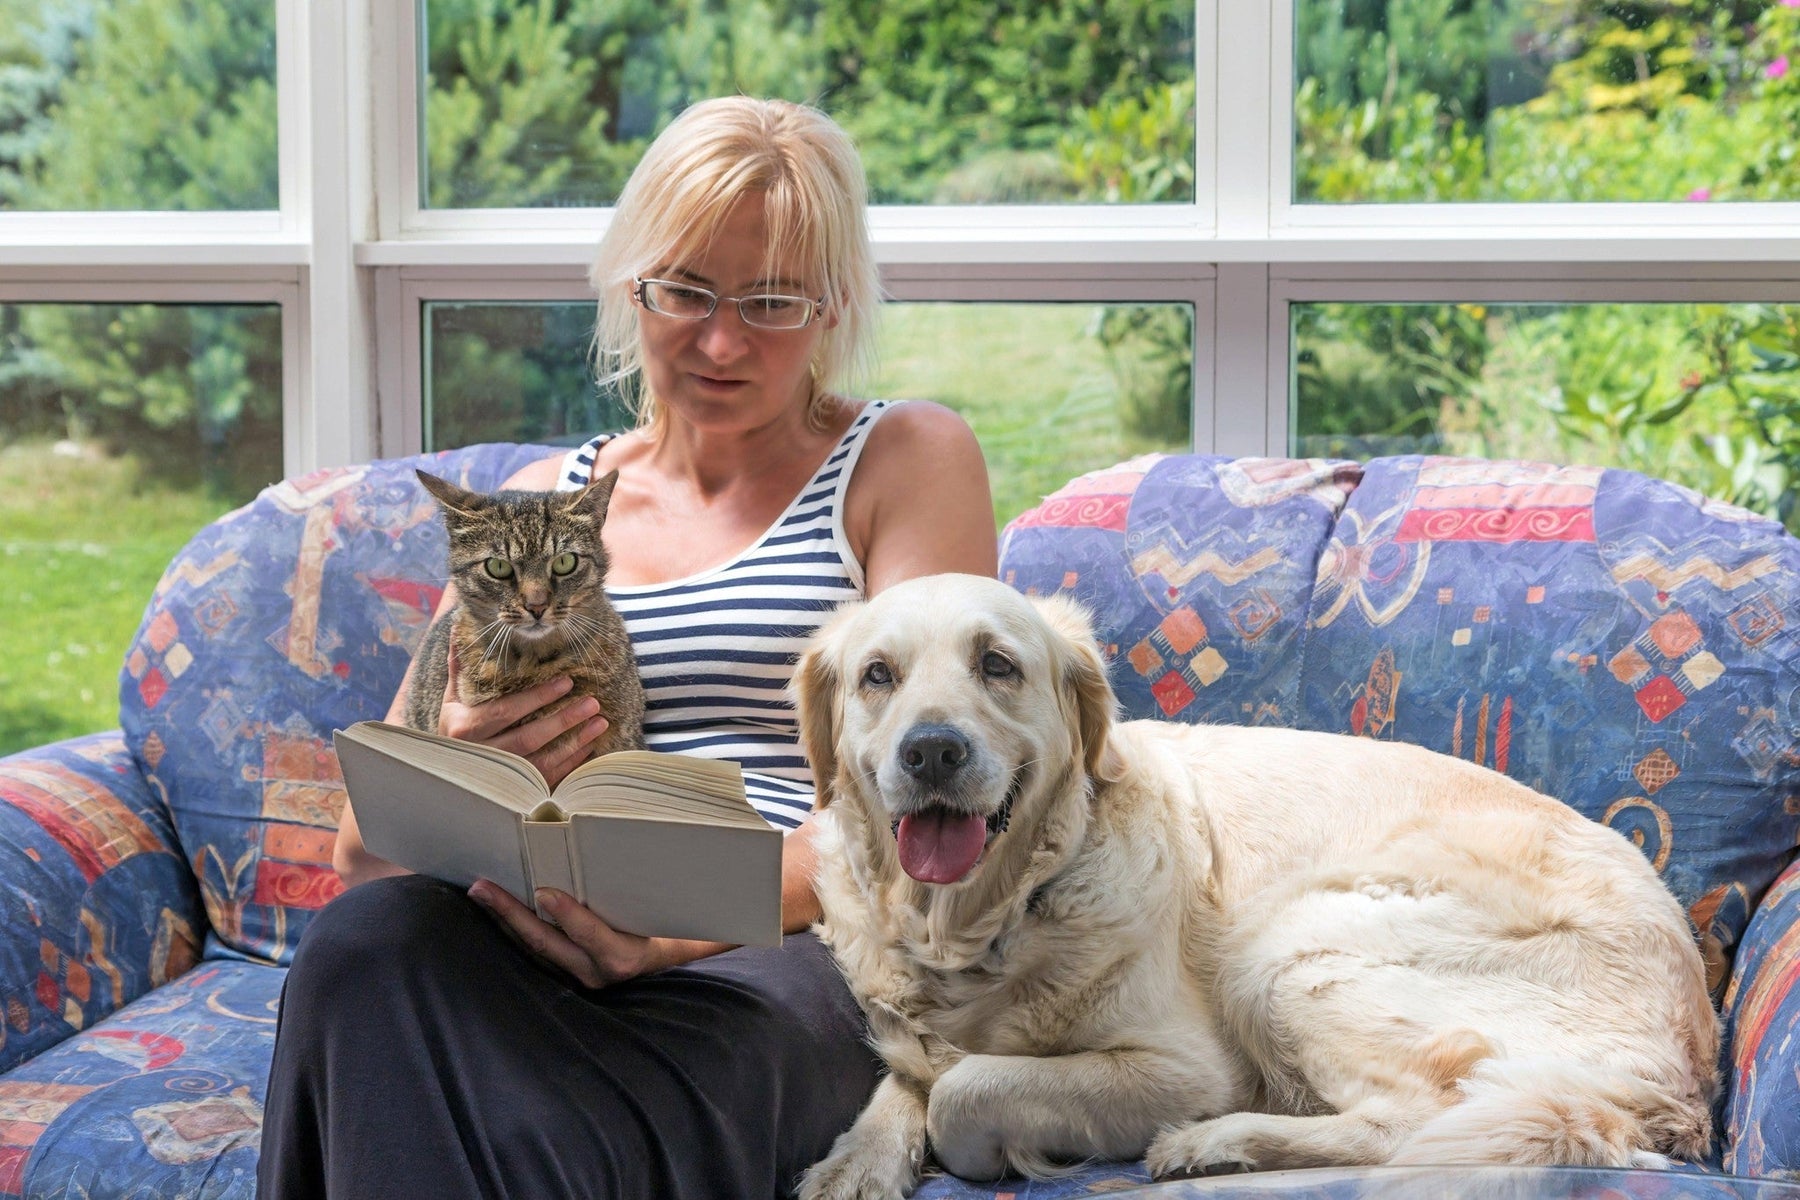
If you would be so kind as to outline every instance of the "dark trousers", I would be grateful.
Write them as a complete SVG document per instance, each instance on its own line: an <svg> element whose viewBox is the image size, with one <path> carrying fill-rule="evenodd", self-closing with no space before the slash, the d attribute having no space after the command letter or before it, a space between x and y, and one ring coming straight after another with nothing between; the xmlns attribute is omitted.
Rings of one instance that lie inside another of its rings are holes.
<svg viewBox="0 0 1800 1200"><path fill-rule="evenodd" d="M521 950L461 890L423 877L376 880L346 892L313 917L285 985L267 1100L259 1178L261 1200L306 1198L627 1197L685 1200L780 1197L854 1119L876 1083L878 1063L863 1041L864 1020L824 948L812 934L789 936L780 949L742 949L604 990L589 991Z"/></svg>

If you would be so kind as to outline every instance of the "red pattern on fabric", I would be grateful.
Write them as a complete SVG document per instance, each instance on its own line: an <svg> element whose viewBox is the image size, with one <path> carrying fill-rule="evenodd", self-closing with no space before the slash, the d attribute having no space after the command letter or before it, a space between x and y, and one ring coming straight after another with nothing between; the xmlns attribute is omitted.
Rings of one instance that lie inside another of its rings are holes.
<svg viewBox="0 0 1800 1200"><path fill-rule="evenodd" d="M343 891L342 880L328 867L285 862L264 858L258 864L253 900L256 904L315 909L320 908Z"/></svg>
<svg viewBox="0 0 1800 1200"><path fill-rule="evenodd" d="M0 1196L22 1196L24 1169L30 1150L30 1146L10 1146L0 1145Z"/></svg>
<svg viewBox="0 0 1800 1200"><path fill-rule="evenodd" d="M1413 509L1403 515L1395 536L1397 543L1465 541L1502 543L1515 542L1591 542L1595 540L1592 508L1492 509Z"/></svg>
<svg viewBox="0 0 1800 1200"><path fill-rule="evenodd" d="M1166 715L1172 716L1192 702L1195 697L1195 692L1177 672L1171 671L1151 686L1151 691L1158 704Z"/></svg>
<svg viewBox="0 0 1800 1200"><path fill-rule="evenodd" d="M151 1032L136 1032L113 1030L97 1030L92 1032L91 1037L111 1039L143 1053L141 1070L148 1071L160 1069L179 1059L186 1051L185 1043L172 1037Z"/></svg>
<svg viewBox="0 0 1800 1200"><path fill-rule="evenodd" d="M1667 675L1658 675L1635 692L1635 697L1640 707L1653 722L1660 722L1684 705L1688 699L1678 686Z"/></svg>
<svg viewBox="0 0 1800 1200"><path fill-rule="evenodd" d="M1089 495L1067 496L1053 495L1037 507L1012 521L1011 528L1024 528L1040 526L1057 527L1094 527L1122 533L1126 529L1131 499L1130 495Z"/></svg>

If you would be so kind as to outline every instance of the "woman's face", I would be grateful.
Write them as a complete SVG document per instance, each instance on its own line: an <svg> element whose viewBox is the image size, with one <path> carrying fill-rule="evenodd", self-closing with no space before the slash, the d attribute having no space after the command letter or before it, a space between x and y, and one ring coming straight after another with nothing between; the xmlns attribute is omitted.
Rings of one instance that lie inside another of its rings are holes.
<svg viewBox="0 0 1800 1200"><path fill-rule="evenodd" d="M768 330L745 324L731 298L770 292L818 299L823 293L820 281L807 276L798 263L778 258L770 275L763 274L766 237L761 195L748 195L737 201L712 244L693 257L658 265L645 276L696 285L722 296L713 313L703 320L679 319L639 309L644 380L670 417L710 433L744 432L804 413L813 388L809 363L831 316L828 309L800 330Z"/></svg>

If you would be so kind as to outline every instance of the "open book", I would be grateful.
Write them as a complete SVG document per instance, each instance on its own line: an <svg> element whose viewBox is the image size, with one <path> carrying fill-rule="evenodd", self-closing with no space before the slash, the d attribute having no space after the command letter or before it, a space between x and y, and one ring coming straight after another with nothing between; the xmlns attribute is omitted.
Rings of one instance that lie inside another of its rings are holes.
<svg viewBox="0 0 1800 1200"><path fill-rule="evenodd" d="M552 791L529 760L505 751L384 722L363 721L336 732L334 740L345 784L367 850L404 867L464 886L486 877L529 905L538 887L553 887L573 895L615 928L635 934L761 945L779 945L782 837L748 804L739 765L691 756L632 750L614 752L581 764Z"/></svg>

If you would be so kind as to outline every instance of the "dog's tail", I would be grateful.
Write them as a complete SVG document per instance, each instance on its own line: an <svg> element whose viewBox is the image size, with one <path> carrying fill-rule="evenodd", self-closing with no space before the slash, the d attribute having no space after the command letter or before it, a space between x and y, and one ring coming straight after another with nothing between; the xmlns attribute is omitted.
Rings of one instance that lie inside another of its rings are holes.
<svg viewBox="0 0 1800 1200"><path fill-rule="evenodd" d="M1396 1164L1490 1163L1626 1167L1667 1166L1669 1156L1692 1161L1704 1156L1711 1138L1709 1098L1698 1094L1681 1096L1623 1069L1561 1059L1486 1059L1479 1062L1457 1086L1463 1098L1428 1121L1403 1142L1390 1161Z"/></svg>

